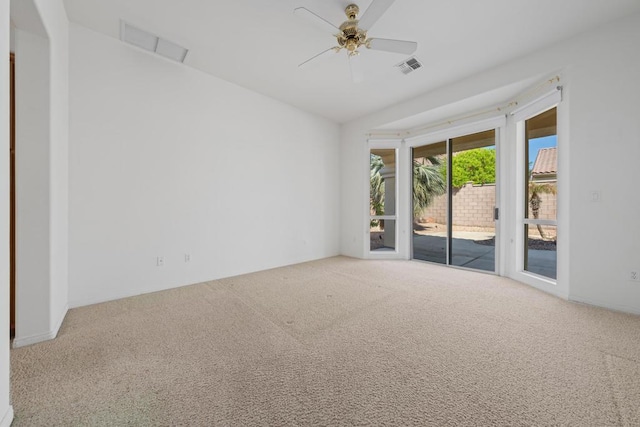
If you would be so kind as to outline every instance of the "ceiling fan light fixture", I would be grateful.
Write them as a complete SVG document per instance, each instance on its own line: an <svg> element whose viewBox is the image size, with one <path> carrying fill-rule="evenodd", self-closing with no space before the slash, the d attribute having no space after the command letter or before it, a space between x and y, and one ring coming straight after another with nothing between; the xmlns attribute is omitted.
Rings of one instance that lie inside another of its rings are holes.
<svg viewBox="0 0 640 427"><path fill-rule="evenodd" d="M360 8L355 4L349 4L344 10L347 19L339 27L335 27L330 21L315 13L303 7L294 9L294 14L309 18L315 23L321 25L325 28L330 29L337 42L337 46L330 48L299 64L300 68L319 57L326 57L325 53L331 50L338 52L343 49L347 51L347 55L350 60L360 54L359 48L364 46L368 49L410 55L417 49L417 43L409 41L373 38L368 38L367 31L385 12L396 0L372 0L362 19L358 19ZM352 72L352 76L360 74Z"/></svg>
<svg viewBox="0 0 640 427"><path fill-rule="evenodd" d="M355 4L351 4L346 7L345 12L349 20L356 20L359 13L359 7Z"/></svg>
<svg viewBox="0 0 640 427"><path fill-rule="evenodd" d="M356 51L361 46L366 45L367 39L367 35L366 31L358 27L358 21L357 19L359 11L359 7L355 4L351 4L345 8L345 13L348 19L339 26L340 33L335 35L339 47L346 49L351 54Z"/></svg>

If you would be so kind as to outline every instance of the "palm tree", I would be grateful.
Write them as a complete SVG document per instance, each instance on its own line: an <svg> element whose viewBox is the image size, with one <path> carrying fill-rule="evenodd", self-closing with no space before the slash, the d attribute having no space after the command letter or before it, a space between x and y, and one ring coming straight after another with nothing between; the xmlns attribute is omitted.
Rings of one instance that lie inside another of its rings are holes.
<svg viewBox="0 0 640 427"><path fill-rule="evenodd" d="M534 219L539 219L539 210L542 203L541 194L556 194L557 190L555 184L547 183L538 183L533 181L529 181L528 192L529 190L529 205ZM537 224L537 228L539 233L543 240L547 240L548 238L544 232L540 224Z"/></svg>
<svg viewBox="0 0 640 427"><path fill-rule="evenodd" d="M380 172L384 165L381 157L371 153L370 158L371 171L370 169L370 201L371 209L375 215L382 215L384 211L384 180L382 177Z"/></svg>
<svg viewBox="0 0 640 427"><path fill-rule="evenodd" d="M413 164L413 209L414 219L419 217L422 213L431 203L435 197L446 193L446 183L440 171L442 163L438 157L432 156L425 159L425 161L421 162L414 159Z"/></svg>
<svg viewBox="0 0 640 427"><path fill-rule="evenodd" d="M440 171L441 161L436 157L428 157L425 161L421 162L416 160L413 161L413 194L414 218L417 218L436 196L446 193L446 184ZM380 172L384 165L381 157L371 153L370 162L371 166L370 173L370 203L371 211L376 215L382 215L384 211L384 181ZM378 225L378 221L372 221L370 225L374 226ZM383 224L380 220L380 227L383 228Z"/></svg>

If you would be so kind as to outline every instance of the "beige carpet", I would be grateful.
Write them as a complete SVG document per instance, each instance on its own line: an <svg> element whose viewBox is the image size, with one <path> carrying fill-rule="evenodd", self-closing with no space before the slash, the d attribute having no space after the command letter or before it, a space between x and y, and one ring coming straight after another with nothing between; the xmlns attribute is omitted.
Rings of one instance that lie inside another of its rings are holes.
<svg viewBox="0 0 640 427"><path fill-rule="evenodd" d="M223 426L338 425L432 425L436 426L491 425L572 425L579 426L640 425L640 317L569 303L503 278L415 262L395 261L365 261L339 257L71 310L57 340L11 351L13 404L16 413L15 426L219 425Z"/></svg>

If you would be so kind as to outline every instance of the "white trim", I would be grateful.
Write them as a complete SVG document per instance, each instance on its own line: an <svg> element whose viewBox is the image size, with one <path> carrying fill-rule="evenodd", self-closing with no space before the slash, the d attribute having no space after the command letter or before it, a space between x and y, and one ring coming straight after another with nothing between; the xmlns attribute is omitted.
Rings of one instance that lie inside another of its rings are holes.
<svg viewBox="0 0 640 427"><path fill-rule="evenodd" d="M15 337L12 343L12 348L18 348L27 346L35 344L42 342L48 341L55 338L57 334L55 331L51 331L41 334L37 334L25 337Z"/></svg>
<svg viewBox="0 0 640 427"><path fill-rule="evenodd" d="M421 133L402 138L402 135L410 135L421 130L405 131L391 131L386 133L367 133L366 179L365 188L369 188L370 182L370 154L372 149L396 149L396 166L395 170L396 188L396 215L375 216L370 214L369 192L363 192L367 218L365 223L363 247L364 259L404 259L411 260L413 255L411 192L412 182L412 167L411 148L422 146L480 132L492 130L496 131L494 143L496 147L496 173L500 174L500 146L505 140L505 131L507 124L507 116L503 113L496 115L495 109L490 117L487 113L481 120L476 117L449 121L449 125L439 126L430 132L422 128ZM370 251L370 229L369 224L372 219L392 220L395 224L396 238L394 250L382 251ZM489 273L500 274L505 270L505 264L502 259L505 249L496 248L494 269ZM507 199L500 196L501 189L505 187L496 182L496 203L494 207L500 207L502 219L506 211L501 202ZM506 234L503 230L505 221L494 221L497 242Z"/></svg>
<svg viewBox="0 0 640 427"><path fill-rule="evenodd" d="M515 243L513 247L514 253L513 274L521 275L524 270L524 253L523 249L524 245L524 225L523 220L525 216L525 200L526 196L525 191L525 168L529 165L524 165L525 153L525 125L524 121L513 121L515 129L515 150L516 154L514 162L515 183L515 187L512 195L515 200L514 219L512 233ZM520 278L511 277L517 280L530 284Z"/></svg>
<svg viewBox="0 0 640 427"><path fill-rule="evenodd" d="M413 182L413 166L412 151L404 142L400 152L400 158L404 161L403 169L406 173L402 173L399 182L400 186L399 191L401 203L400 208L409 206L406 213L401 212L398 217L401 228L400 235L400 239L398 243L398 251L404 260L410 260L413 248L413 196L412 192Z"/></svg>
<svg viewBox="0 0 640 427"><path fill-rule="evenodd" d="M559 297L568 300L568 293L562 288L557 285L557 282L552 279L529 272L525 271L518 271L510 277L515 280L545 292ZM520 249L519 252L523 252Z"/></svg>
<svg viewBox="0 0 640 427"><path fill-rule="evenodd" d="M26 346L42 342L48 341L55 338L57 335L57 331L51 331L41 334L37 334L25 337L16 337L13 341L12 348L17 348Z"/></svg>
<svg viewBox="0 0 640 427"><path fill-rule="evenodd" d="M370 218L370 220L396 220L396 215L371 215Z"/></svg>
<svg viewBox="0 0 640 427"><path fill-rule="evenodd" d="M0 421L0 427L10 427L14 418L14 414L13 407L9 405L5 414L1 420Z"/></svg>
<svg viewBox="0 0 640 427"><path fill-rule="evenodd" d="M557 220L536 219L524 219L523 222L524 224L535 225L557 226Z"/></svg>
<svg viewBox="0 0 640 427"><path fill-rule="evenodd" d="M381 138L379 139L375 138L371 138L367 139L367 144L368 142L370 149L371 147L378 148L399 148L404 138L398 138Z"/></svg>
<svg viewBox="0 0 640 427"><path fill-rule="evenodd" d="M507 122L506 115L492 118L451 128L428 135L417 138L405 140L410 148L422 147L438 142L446 142L447 164L449 164L450 156L449 156L451 140L457 137L471 135L475 133L494 130L493 144L496 153L495 166L496 179L494 192L495 196L493 209L498 208L500 213L499 219L494 221L494 231L496 244L494 251L494 265L491 271L464 267L451 264L450 255L450 247L451 241L448 235L449 226L447 230L446 243L445 249L446 259L444 266L464 269L498 275L505 269L501 257L505 249L501 249L503 232L503 210L501 192L504 186L501 182L503 178L501 160L502 144ZM447 192L446 214L447 222L451 215L451 209L449 193L454 188L449 188L449 182L446 182ZM414 258L413 247L413 236L410 236L411 243L409 247L408 259L419 261L425 261Z"/></svg>
<svg viewBox="0 0 640 427"><path fill-rule="evenodd" d="M369 251L366 255L365 259L374 260L403 260L407 259L396 249L395 250L379 251ZM397 242L397 235L396 240Z"/></svg>
<svg viewBox="0 0 640 427"><path fill-rule="evenodd" d="M69 310L69 306L70 305L66 304L63 309L60 317L56 323L55 325L54 332L55 330L55 335L56 337L64 321Z"/></svg>
<svg viewBox="0 0 640 427"><path fill-rule="evenodd" d="M394 210L395 214L391 215L371 215L370 206L369 191L365 191L366 202L365 203L367 214L365 224L364 255L365 259L381 257L385 259L395 259L401 256L399 249L398 251L400 230L398 218L398 211L400 208L399 194L400 188L398 171L402 167L400 157L401 149L404 145L402 140L397 140L375 141L367 140L366 173L366 181L365 188L370 190L370 159L371 151L375 149L381 149L394 150L395 162L393 175L395 182L395 203ZM393 221L395 230L394 232L395 242L393 250L383 251L371 251L371 239L370 220L379 219Z"/></svg>
<svg viewBox="0 0 640 427"><path fill-rule="evenodd" d="M69 309L69 305L66 305L63 311L62 315L55 326L53 330L41 334L37 334L25 337L20 337L16 336L13 341L12 348L17 348L26 346L50 340L56 338L64 320Z"/></svg>
<svg viewBox="0 0 640 427"><path fill-rule="evenodd" d="M640 315L640 309L629 305L613 304L607 302L592 298L584 297L578 295L570 294L568 298L569 301L582 304L586 304L595 307L599 308L603 308L620 312L625 313L629 313L633 314Z"/></svg>
<svg viewBox="0 0 640 427"><path fill-rule="evenodd" d="M370 189L371 179L370 175L371 167L371 143L367 141L365 145L366 147L366 155L363 154L362 158L365 163L363 177L364 181L364 185L362 193L363 201L363 215L366 219L363 224L364 237L362 240L362 257L367 259L367 254L369 254L371 245L370 242L370 220L371 210Z"/></svg>
<svg viewBox="0 0 640 427"><path fill-rule="evenodd" d="M510 178L512 173L511 162L509 156L511 152L507 144L507 139L509 128L506 126L497 129L496 144L496 180L499 185L496 191L496 205L499 209L499 220L495 221L496 231L496 273L501 276L506 276L509 269L512 249L512 242L510 238L511 210L511 205L509 196L509 192L513 184Z"/></svg>
<svg viewBox="0 0 640 427"><path fill-rule="evenodd" d="M525 130L525 121L533 117L558 106L562 99L562 86L557 86L554 90L550 91L511 113L511 117L516 129L515 139L516 143L516 165L515 169L516 177L515 199L516 197L515 226L515 266L512 278L544 291L568 299L568 294L564 289L558 287L558 272L560 264L556 258L556 279L546 277L529 272L524 269L524 250L525 244L524 225L546 225L558 227L558 219L552 220L525 218L525 171L528 166L524 164L526 139ZM559 146L562 144L559 129L557 135ZM557 114L557 129L560 128L559 114Z"/></svg>
<svg viewBox="0 0 640 427"><path fill-rule="evenodd" d="M414 136L405 138L405 141L409 147L421 146L443 141L454 138L484 131L500 128L506 126L506 115L501 115L486 119L469 123L455 125Z"/></svg>
<svg viewBox="0 0 640 427"><path fill-rule="evenodd" d="M200 282L192 283L193 282L178 284L171 284L163 286L159 288L146 288L141 290L137 290L133 292L121 292L108 295L99 295L91 297L87 297L70 301L69 305L70 309L89 306L129 298L135 297L148 294L192 285L220 279L231 276L223 276L219 277L214 277ZM276 268L280 266L269 267L272 268Z"/></svg>
<svg viewBox="0 0 640 427"><path fill-rule="evenodd" d="M553 90L518 108L510 113L510 114L516 122L526 120L543 112L550 109L559 104L562 100L562 86L557 86Z"/></svg>
<svg viewBox="0 0 640 427"><path fill-rule="evenodd" d="M503 186L504 175L502 171L501 159L503 150L501 134L503 133L506 126L506 116L503 125L505 126L495 128L494 140L495 152L495 179L494 202L494 267L493 274L500 275L503 268L501 256L504 251L502 244L503 227L502 224L503 212L501 191ZM498 219L495 218L495 209L498 209Z"/></svg>

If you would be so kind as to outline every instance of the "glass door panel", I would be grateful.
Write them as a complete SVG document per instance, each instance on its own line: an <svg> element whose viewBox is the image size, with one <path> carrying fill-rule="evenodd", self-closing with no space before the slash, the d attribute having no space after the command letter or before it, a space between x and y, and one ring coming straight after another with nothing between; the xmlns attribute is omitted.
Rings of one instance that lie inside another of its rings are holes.
<svg viewBox="0 0 640 427"><path fill-rule="evenodd" d="M413 258L421 260L493 272L496 271L496 228L494 219L496 203L496 130L490 130L413 148Z"/></svg>
<svg viewBox="0 0 640 427"><path fill-rule="evenodd" d="M450 250L450 264L458 266L495 272L495 240L496 174L496 159L495 130L492 130L456 138L450 140L452 154L451 161L450 233L451 237Z"/></svg>
<svg viewBox="0 0 640 427"><path fill-rule="evenodd" d="M447 264L448 257L447 227L448 221L447 180L446 171L447 157L447 140L442 142L414 148L412 153L413 177L413 258L426 261Z"/></svg>

